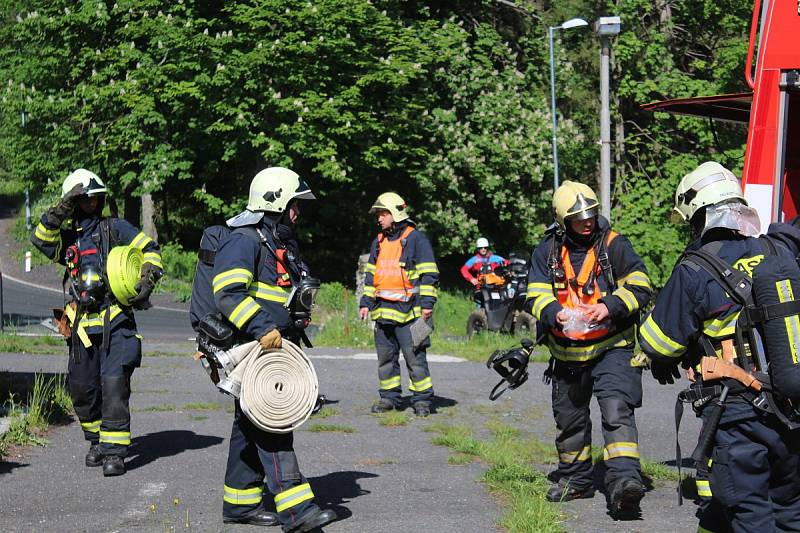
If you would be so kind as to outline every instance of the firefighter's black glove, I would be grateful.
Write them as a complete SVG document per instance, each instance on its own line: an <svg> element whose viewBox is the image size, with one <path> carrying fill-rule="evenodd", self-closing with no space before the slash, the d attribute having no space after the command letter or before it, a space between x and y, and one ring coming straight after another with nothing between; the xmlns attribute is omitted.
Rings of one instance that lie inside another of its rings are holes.
<svg viewBox="0 0 800 533"><path fill-rule="evenodd" d="M669 363L664 363L652 360L650 362L650 368L653 376L661 385L671 384L675 383L674 378L680 378L681 374L677 362L675 364Z"/></svg>
<svg viewBox="0 0 800 533"><path fill-rule="evenodd" d="M140 280L136 283L135 288L138 294L129 300L129 304L136 309L147 309L153 306L149 301L150 296L155 287L156 283L162 274L162 270L150 263L144 263L142 267Z"/></svg>
<svg viewBox="0 0 800 533"><path fill-rule="evenodd" d="M48 222L51 226L58 227L66 220L71 217L80 197L86 194L86 189L82 184L78 184L69 191L66 194L56 206L50 208L47 213Z"/></svg>

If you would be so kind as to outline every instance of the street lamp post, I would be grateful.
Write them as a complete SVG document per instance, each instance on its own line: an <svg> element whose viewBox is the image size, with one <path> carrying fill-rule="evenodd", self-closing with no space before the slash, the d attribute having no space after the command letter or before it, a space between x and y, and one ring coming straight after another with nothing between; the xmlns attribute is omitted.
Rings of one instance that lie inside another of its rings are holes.
<svg viewBox="0 0 800 533"><path fill-rule="evenodd" d="M595 30L599 35L601 43L601 63L600 82L601 102L600 125L601 164L600 181L601 211L603 216L610 221L611 189L611 150L610 127L609 95L610 77L610 39L619 33L621 24L620 17L602 17L595 23Z"/></svg>
<svg viewBox="0 0 800 533"><path fill-rule="evenodd" d="M587 26L588 24L585 20L578 18L573 18L558 26L552 26L548 27L549 47L550 75L552 130L553 171L554 190L558 188L559 184L559 172L557 146L557 126L556 107L555 84L554 38L554 32L558 29L568 29L578 27Z"/></svg>

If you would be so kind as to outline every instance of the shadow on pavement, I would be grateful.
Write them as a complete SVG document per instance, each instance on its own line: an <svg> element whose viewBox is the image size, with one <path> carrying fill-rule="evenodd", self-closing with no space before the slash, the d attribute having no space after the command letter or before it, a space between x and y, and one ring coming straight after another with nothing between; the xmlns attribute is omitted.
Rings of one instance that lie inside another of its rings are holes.
<svg viewBox="0 0 800 533"><path fill-rule="evenodd" d="M18 468L23 468L29 466L29 464L23 463L11 462L7 462L0 459L0 475L7 474Z"/></svg>
<svg viewBox="0 0 800 533"><path fill-rule="evenodd" d="M337 513L338 521L346 519L352 516L352 512L342 505L360 496L371 493L361 488L358 479L379 477L374 473L355 471L341 471L328 474L320 477L310 478L309 482L313 488L316 503L323 509L332 509Z"/></svg>
<svg viewBox="0 0 800 533"><path fill-rule="evenodd" d="M126 463L127 470L133 470L161 458L176 455L186 451L207 448L221 443L224 439L218 436L198 435L191 431L181 430L170 430L143 435L133 439L129 454L130 459Z"/></svg>

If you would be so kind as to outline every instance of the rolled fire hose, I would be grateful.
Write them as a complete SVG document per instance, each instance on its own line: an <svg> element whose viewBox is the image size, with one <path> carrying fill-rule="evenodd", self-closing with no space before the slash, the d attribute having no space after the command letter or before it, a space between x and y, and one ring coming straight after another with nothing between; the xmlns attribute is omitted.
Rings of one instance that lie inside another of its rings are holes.
<svg viewBox="0 0 800 533"><path fill-rule="evenodd" d="M143 260L143 251L135 246L115 246L109 253L106 262L106 272L111 291L117 300L124 306L129 306L129 300L137 294L135 286L140 279Z"/></svg>
<svg viewBox="0 0 800 533"><path fill-rule="evenodd" d="M236 366L233 370L228 372L228 377L218 384L219 388L238 397L243 412L256 426L265 431L273 433L287 433L295 430L309 418L317 401L319 389L318 379L312 363L302 349L290 341L283 339L281 349L263 350L259 343L255 341L235 347L228 352L229 358L225 366Z"/></svg>

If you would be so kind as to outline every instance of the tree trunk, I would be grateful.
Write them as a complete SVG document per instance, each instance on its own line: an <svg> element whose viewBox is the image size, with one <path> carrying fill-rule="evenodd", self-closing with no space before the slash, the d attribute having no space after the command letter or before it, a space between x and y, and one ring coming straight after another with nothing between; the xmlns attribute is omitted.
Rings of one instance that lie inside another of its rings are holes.
<svg viewBox="0 0 800 533"><path fill-rule="evenodd" d="M151 193L144 193L141 198L142 218L142 230L145 234L153 239L153 240L158 241L158 236L154 220L155 219L154 204Z"/></svg>

